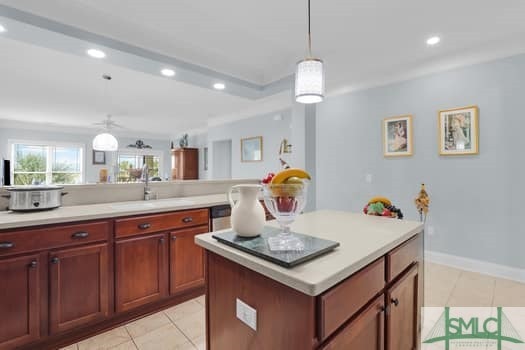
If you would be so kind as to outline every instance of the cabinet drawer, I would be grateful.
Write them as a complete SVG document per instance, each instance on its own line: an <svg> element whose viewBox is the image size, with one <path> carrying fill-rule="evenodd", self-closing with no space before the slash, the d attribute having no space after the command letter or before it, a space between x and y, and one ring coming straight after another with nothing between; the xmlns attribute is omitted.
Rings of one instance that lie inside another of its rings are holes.
<svg viewBox="0 0 525 350"><path fill-rule="evenodd" d="M363 269L331 289L320 296L319 303L319 307L321 319L320 326L320 333L321 341L325 339L356 313L360 309L366 305L372 298L382 291L385 285L385 262L383 257Z"/></svg>
<svg viewBox="0 0 525 350"><path fill-rule="evenodd" d="M148 233L157 232L181 228L203 225L208 225L209 221L209 216L208 209L198 209L169 213L135 217L115 220L115 230L117 238Z"/></svg>
<svg viewBox="0 0 525 350"><path fill-rule="evenodd" d="M392 281L411 265L419 260L420 251L422 248L422 239L421 234L416 235L418 236L412 238L387 254L387 282Z"/></svg>
<svg viewBox="0 0 525 350"><path fill-rule="evenodd" d="M103 241L107 240L109 236L110 228L109 222L104 221L102 222L97 222L76 224L60 226L54 226L38 229L34 229L12 232L0 233L0 256L3 256L27 252L45 250L53 248L83 243Z"/></svg>

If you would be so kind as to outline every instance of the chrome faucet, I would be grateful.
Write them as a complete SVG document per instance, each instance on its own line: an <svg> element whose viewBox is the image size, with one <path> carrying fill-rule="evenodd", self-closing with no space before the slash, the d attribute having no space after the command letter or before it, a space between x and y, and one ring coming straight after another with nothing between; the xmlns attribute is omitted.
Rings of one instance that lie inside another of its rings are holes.
<svg viewBox="0 0 525 350"><path fill-rule="evenodd" d="M149 186L149 168L146 162L143 166L142 169L142 179L144 182L144 200L146 201L151 200L152 194L152 192Z"/></svg>

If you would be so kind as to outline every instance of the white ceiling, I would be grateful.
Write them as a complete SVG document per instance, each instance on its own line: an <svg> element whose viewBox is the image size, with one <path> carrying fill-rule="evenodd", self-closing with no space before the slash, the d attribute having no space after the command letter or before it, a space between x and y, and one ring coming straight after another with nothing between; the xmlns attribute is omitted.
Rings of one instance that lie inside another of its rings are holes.
<svg viewBox="0 0 525 350"><path fill-rule="evenodd" d="M306 0L223 0L217 1L175 0L1 0L5 4L93 32L198 64L260 84L267 83L292 73L294 63L305 54L306 38ZM443 0L439 1L417 0L312 0L312 21L314 53L324 58L327 64L328 77L341 75L349 79L378 71L395 68L399 65L413 64L439 56L443 57L454 52L525 33L525 1L521 0ZM444 39L438 50L428 50L424 41L429 35L438 33Z"/></svg>
<svg viewBox="0 0 525 350"><path fill-rule="evenodd" d="M332 93L456 66L525 51L525 0L439 0L312 0L313 53L325 59L327 74L327 93ZM306 38L306 0L200 0L0 0L0 3L63 23L196 64L258 84L266 84L293 73L294 63L305 54ZM0 88L0 117L13 117L15 108L24 110L23 117L42 118L42 111L48 111L45 120L52 115L55 120L86 124L87 119L100 119L100 107L94 102L100 94L100 74L109 70L115 77L113 93L117 118L134 128L149 128L164 132L169 128L203 127L211 116L227 116L290 104L289 92L261 101L252 101L108 65L39 48L33 48L0 39L0 54L11 60L8 66L2 65L0 72L16 89L5 92L4 82ZM443 40L437 47L429 48L425 43L427 36L438 34Z"/></svg>
<svg viewBox="0 0 525 350"><path fill-rule="evenodd" d="M0 38L0 119L4 119L40 123L51 123L62 126L92 127L92 123L101 121L107 113L113 114L116 121L137 134L145 132L163 135L177 135L186 130L198 128L205 128L210 117L252 109L254 105L262 105L263 101L253 101L209 89L205 89L173 80L111 65L86 57L84 58L7 39ZM269 98L276 102L282 100L289 105L290 98L287 93L284 99L280 95ZM100 77L107 72L114 78L108 83Z"/></svg>

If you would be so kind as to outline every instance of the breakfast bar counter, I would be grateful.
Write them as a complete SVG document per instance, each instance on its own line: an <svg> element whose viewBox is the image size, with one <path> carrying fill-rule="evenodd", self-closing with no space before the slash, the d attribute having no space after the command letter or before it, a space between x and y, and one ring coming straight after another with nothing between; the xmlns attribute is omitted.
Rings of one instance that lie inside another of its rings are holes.
<svg viewBox="0 0 525 350"><path fill-rule="evenodd" d="M319 211L300 215L292 226L292 231L338 242L340 246L333 251L292 268L283 267L218 242L209 234L197 235L194 242L206 249L207 319L207 344L209 350L236 349L372 349L406 350L418 348L420 333L420 308L423 297L423 244L421 223L338 211Z"/></svg>

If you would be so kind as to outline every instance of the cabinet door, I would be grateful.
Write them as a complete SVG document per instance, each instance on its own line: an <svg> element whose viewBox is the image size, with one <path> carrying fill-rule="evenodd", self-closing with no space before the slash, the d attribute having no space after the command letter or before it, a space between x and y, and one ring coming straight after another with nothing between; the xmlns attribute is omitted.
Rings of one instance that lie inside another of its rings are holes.
<svg viewBox="0 0 525 350"><path fill-rule="evenodd" d="M40 285L39 281L40 269L40 263L38 255L30 255L16 258L0 260L0 279L2 286L0 289L0 314L2 319L0 329L0 349L11 349L38 339L40 335Z"/></svg>
<svg viewBox="0 0 525 350"><path fill-rule="evenodd" d="M170 233L170 293L174 294L193 287L204 285L204 252L202 248L194 243L194 239L196 235L209 232L208 226L201 226L199 227L175 231Z"/></svg>
<svg viewBox="0 0 525 350"><path fill-rule="evenodd" d="M106 243L52 251L49 255L50 263L49 271L50 289L49 302L50 332L53 334L91 322L100 320L108 316L109 306L108 276L109 272L108 257L108 248Z"/></svg>
<svg viewBox="0 0 525 350"><path fill-rule="evenodd" d="M388 303L390 303L387 315L387 350L412 350L418 348L418 295L419 283L418 264L415 264L405 275L388 290L386 297Z"/></svg>
<svg viewBox="0 0 525 350"><path fill-rule="evenodd" d="M345 350L349 349L372 350L384 350L384 323L385 317L384 296L381 295L364 311L359 314L353 321L336 334L334 338L321 349L326 350Z"/></svg>
<svg viewBox="0 0 525 350"><path fill-rule="evenodd" d="M168 264L167 258L168 246L166 242L166 234L163 233L122 240L116 242L116 267L116 284L115 288L116 296L116 311L123 311L158 300L167 296Z"/></svg>

